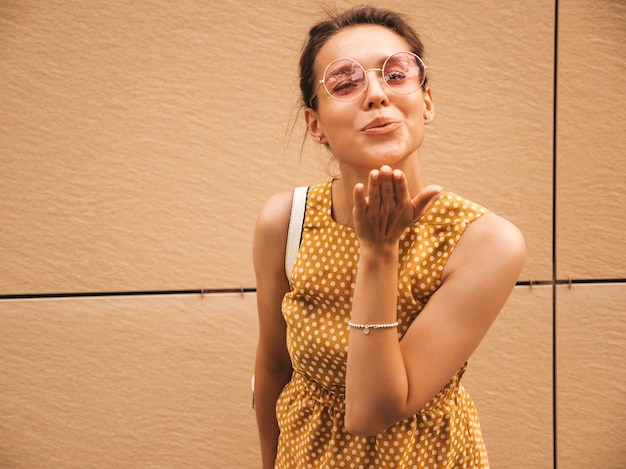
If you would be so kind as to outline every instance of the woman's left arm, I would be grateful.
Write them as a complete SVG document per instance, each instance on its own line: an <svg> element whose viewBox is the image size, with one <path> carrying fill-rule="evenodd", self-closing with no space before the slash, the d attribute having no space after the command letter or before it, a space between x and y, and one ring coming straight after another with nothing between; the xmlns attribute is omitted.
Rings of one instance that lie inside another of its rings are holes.
<svg viewBox="0 0 626 469"><path fill-rule="evenodd" d="M374 435L396 422L415 414L442 389L476 349L503 306L517 280L524 261L525 247L522 235L511 223L494 214L486 214L471 224L460 238L442 273L442 283L399 342L396 329L372 329L368 335L353 327L350 332L346 382L346 427L350 433ZM395 321L397 306L398 243L388 239L380 243L377 236L368 236L362 245L354 292L351 319L352 323L391 323ZM372 233L361 224L361 233ZM381 201L386 197L381 190ZM383 212L391 212L388 206Z"/></svg>

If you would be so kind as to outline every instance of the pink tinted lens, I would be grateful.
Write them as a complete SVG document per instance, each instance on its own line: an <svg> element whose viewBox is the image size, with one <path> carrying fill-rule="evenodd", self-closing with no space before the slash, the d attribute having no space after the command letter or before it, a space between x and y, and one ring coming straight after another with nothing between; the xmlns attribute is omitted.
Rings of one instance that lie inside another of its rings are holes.
<svg viewBox="0 0 626 469"><path fill-rule="evenodd" d="M389 87L398 93L407 94L416 91L422 84L424 77L424 69L422 64L416 56L410 53L402 52L393 55L389 57L384 66L383 72L384 78Z"/></svg>
<svg viewBox="0 0 626 469"><path fill-rule="evenodd" d="M332 63L327 67L324 78L324 84L329 94L335 98L341 100L352 100L362 92L365 86L365 72L359 64L349 59L341 59Z"/></svg>

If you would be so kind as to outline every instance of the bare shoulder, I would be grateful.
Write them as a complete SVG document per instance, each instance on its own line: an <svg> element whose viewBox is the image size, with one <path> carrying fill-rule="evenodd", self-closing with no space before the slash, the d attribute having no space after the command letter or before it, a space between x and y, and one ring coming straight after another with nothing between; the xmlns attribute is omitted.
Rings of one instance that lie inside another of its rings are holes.
<svg viewBox="0 0 626 469"><path fill-rule="evenodd" d="M523 236L519 229L512 223L506 219L493 213L490 213L483 216L471 224L466 233L472 238L476 238L475 241L483 243L494 249L504 249L512 255L524 255L525 251L525 244Z"/></svg>
<svg viewBox="0 0 626 469"><path fill-rule="evenodd" d="M255 236L267 237L275 241L286 238L288 227L293 196L293 191L284 191L274 195L268 199L258 214L255 231Z"/></svg>
<svg viewBox="0 0 626 469"><path fill-rule="evenodd" d="M446 269L448 273L455 270L475 267L482 270L491 268L493 273L500 272L500 274L506 272L508 277L517 278L523 266L526 250L523 235L516 226L504 218L493 213L488 213L471 223L459 240Z"/></svg>
<svg viewBox="0 0 626 469"><path fill-rule="evenodd" d="M253 247L253 258L257 275L262 271L266 273L272 272L278 274L282 269L284 273L284 260L287 235L293 196L293 191L285 191L276 194L269 198L260 211L257 218L254 234ZM262 279L261 275L256 276Z"/></svg>

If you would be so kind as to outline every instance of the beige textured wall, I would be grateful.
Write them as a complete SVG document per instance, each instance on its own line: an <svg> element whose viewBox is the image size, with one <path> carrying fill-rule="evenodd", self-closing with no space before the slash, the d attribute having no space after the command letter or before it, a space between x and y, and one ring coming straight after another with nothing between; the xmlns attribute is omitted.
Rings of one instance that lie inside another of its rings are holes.
<svg viewBox="0 0 626 469"><path fill-rule="evenodd" d="M250 407L250 381L257 331L250 243L256 213L266 198L276 191L325 178L325 155L308 143L299 157L304 130L296 109L296 61L308 25L321 15L318 2L204 2L197 0L101 3L60 1L4 0L0 6L0 467L258 467L259 455L254 417ZM626 457L626 412L621 391L626 383L620 368L626 357L624 219L623 215L626 101L626 6L622 0L567 0L555 1L472 2L395 0L375 3L410 13L425 42L438 114L422 150L423 165L432 179L503 214L523 229L528 245L528 260L510 300L472 362L465 382L478 404L493 467L620 467ZM358 2L336 1L341 8Z"/></svg>
<svg viewBox="0 0 626 469"><path fill-rule="evenodd" d="M238 468L257 467L260 457L256 445L256 425L251 407L250 372L254 357L253 339L257 331L254 295L151 295L132 297L76 298L9 301L2 305L0 336L1 364L0 401L0 467L5 468Z"/></svg>

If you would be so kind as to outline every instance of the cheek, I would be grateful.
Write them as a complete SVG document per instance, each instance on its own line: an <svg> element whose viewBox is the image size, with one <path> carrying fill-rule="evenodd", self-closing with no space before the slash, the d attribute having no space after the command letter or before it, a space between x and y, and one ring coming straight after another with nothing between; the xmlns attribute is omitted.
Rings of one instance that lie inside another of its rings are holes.
<svg viewBox="0 0 626 469"><path fill-rule="evenodd" d="M408 109L406 114L407 120L417 125L423 126L425 123L425 118L427 111L424 101L419 102L415 103Z"/></svg>
<svg viewBox="0 0 626 469"><path fill-rule="evenodd" d="M328 109L322 114L320 114L320 126L326 135L334 135L336 138L346 134L346 129L352 129L354 126L354 117L355 113L346 112L344 109L338 110Z"/></svg>

